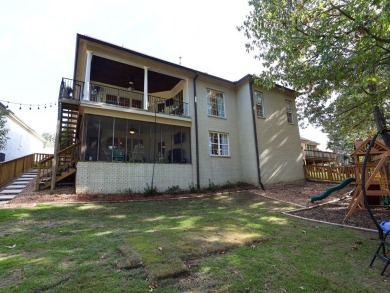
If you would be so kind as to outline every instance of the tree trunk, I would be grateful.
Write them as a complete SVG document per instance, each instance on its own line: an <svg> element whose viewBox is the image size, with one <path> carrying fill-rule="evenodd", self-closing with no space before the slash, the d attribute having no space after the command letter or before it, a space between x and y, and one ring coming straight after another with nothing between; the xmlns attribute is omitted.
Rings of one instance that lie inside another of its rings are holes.
<svg viewBox="0 0 390 293"><path fill-rule="evenodd" d="M378 131L382 131L387 129L386 126L386 120L382 112L379 107L380 106L375 106L374 111L374 120L377 127ZM387 146L390 147L390 132L385 131L385 132L382 133L382 138Z"/></svg>

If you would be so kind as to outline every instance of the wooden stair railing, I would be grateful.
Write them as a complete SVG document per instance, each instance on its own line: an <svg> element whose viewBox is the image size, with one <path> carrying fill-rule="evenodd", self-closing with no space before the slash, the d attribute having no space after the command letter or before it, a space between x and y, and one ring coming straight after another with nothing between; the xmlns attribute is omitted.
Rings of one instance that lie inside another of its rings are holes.
<svg viewBox="0 0 390 293"><path fill-rule="evenodd" d="M58 152L57 159L58 165L56 174L52 175L53 160L54 156L53 155L43 160L38 163L38 169L36 183L36 191L42 190L47 188L51 186L51 182L55 177L55 182L58 182L71 175L76 172L76 165L79 159L80 143L76 143Z"/></svg>

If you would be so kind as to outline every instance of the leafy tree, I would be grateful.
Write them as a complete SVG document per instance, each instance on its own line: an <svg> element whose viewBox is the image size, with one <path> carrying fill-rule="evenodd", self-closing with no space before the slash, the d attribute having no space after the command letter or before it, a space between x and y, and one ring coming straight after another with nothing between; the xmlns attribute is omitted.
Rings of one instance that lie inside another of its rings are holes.
<svg viewBox="0 0 390 293"><path fill-rule="evenodd" d="M7 141L8 139L7 135L9 130L9 129L6 128L6 121L5 117L3 113L2 114L0 109L0 150L4 149Z"/></svg>
<svg viewBox="0 0 390 293"><path fill-rule="evenodd" d="M390 1L369 0L249 0L252 10L238 29L244 33L248 39L246 46L248 52L252 52L262 63L264 70L258 77L258 82L265 86L271 87L276 83L293 88L301 94L298 103L300 117L317 126L321 126L329 134L333 144L339 144L346 136L354 140L359 135L363 136L386 128L386 116L389 112L390 74ZM386 137L386 144L390 147L390 139Z"/></svg>
<svg viewBox="0 0 390 293"><path fill-rule="evenodd" d="M53 134L46 132L42 134L42 136L46 141L44 145L44 147L49 147L47 148L54 147L54 145L55 139Z"/></svg>

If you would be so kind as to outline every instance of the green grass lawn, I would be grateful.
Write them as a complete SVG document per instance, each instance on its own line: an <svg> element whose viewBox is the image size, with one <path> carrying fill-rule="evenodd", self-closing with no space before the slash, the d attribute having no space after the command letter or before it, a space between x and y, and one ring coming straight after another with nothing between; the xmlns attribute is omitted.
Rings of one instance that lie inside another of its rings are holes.
<svg viewBox="0 0 390 293"><path fill-rule="evenodd" d="M13 209L0 209L0 292L149 292L150 288L155 292L387 292L389 287L388 276L379 276L382 265L379 261L371 268L367 268L377 244L376 234L310 222L286 216L281 213L294 207L245 192L204 198L112 204L42 205L33 208Z"/></svg>

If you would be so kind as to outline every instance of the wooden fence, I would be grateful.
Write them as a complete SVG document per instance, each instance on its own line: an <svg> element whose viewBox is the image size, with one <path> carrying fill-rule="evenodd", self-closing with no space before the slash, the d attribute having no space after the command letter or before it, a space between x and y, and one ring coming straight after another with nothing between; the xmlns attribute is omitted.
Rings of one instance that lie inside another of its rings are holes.
<svg viewBox="0 0 390 293"><path fill-rule="evenodd" d="M33 154L0 163L0 187L14 178L20 175L26 171L36 166L37 166L38 162L51 155L46 154L41 154L35 153L37 154Z"/></svg>
<svg viewBox="0 0 390 293"><path fill-rule="evenodd" d="M310 180L314 180L330 182L340 182L350 177L355 177L354 166L334 167L327 166L311 165L304 165L305 175L306 179Z"/></svg>

